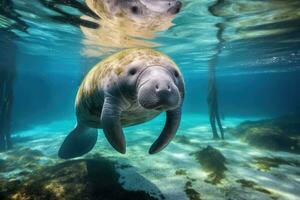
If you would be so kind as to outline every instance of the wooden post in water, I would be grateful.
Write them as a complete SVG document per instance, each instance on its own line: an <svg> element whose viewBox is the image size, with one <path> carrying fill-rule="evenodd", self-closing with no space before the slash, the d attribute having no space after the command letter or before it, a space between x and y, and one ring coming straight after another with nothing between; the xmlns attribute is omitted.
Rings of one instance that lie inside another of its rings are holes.
<svg viewBox="0 0 300 200"><path fill-rule="evenodd" d="M10 30L17 29L22 31L26 31L27 27L23 21L19 19L19 15L13 11L13 5L11 0L0 0L0 42L1 46L0 51L0 152L12 148L11 133L11 117L13 98L13 87L14 81L16 74L16 55L17 47L15 43L17 36Z"/></svg>
<svg viewBox="0 0 300 200"><path fill-rule="evenodd" d="M0 64L0 151L4 151L12 147L11 136L10 137L11 114L13 98L13 84L15 77L16 71L15 60L16 46L14 42L13 33L0 31L0 37L1 37L0 41L1 45L0 56L1 61Z"/></svg>
<svg viewBox="0 0 300 200"><path fill-rule="evenodd" d="M215 48L215 53L208 63L208 96L207 98L209 114L209 118L212 130L214 140L215 139L219 139L220 137L219 136L217 127L218 127L221 135L221 138L224 139L224 131L220 117L218 99L218 95L216 79L216 67L219 55L220 55L224 41L223 37L222 37L224 30L224 25L221 23L217 23L216 26L218 30L217 29L217 34L216 36L218 40L218 42ZM221 6L224 2L224 0L217 0L214 4L209 7L209 10L212 15L217 16L218 16L215 11L217 7Z"/></svg>

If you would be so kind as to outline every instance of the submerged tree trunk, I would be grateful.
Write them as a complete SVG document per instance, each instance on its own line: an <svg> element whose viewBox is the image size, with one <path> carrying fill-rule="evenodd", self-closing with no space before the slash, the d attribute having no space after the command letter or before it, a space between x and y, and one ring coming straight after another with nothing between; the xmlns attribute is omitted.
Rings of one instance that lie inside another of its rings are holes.
<svg viewBox="0 0 300 200"><path fill-rule="evenodd" d="M15 42L18 37L10 30L17 29L21 31L26 31L27 25L20 19L20 15L13 10L13 4L11 0L0 0L0 42L1 46L0 51L0 152L12 148L11 133L11 117L13 98L13 86L16 74L16 56L17 46Z"/></svg>
<svg viewBox="0 0 300 200"><path fill-rule="evenodd" d="M11 115L13 99L13 85L15 77L16 72L15 59L16 50L16 46L14 42L14 34L4 31L0 31L0 35L1 39L0 42L2 46L0 52L0 57L1 61L0 64L0 151L4 151L11 148L12 146L10 131L11 127Z"/></svg>
<svg viewBox="0 0 300 200"><path fill-rule="evenodd" d="M208 96L207 98L209 114L209 118L212 130L214 140L215 139L219 139L218 128L221 135L221 138L224 139L224 131L220 117L218 101L218 95L216 79L216 67L219 55L220 55L224 41L223 37L222 37L224 30L224 25L221 23L217 23L216 26L218 30L217 29L217 34L216 36L218 40L218 42L215 48L215 53L211 59L209 60L208 67ZM209 10L212 15L217 16L216 9L224 3L224 0L217 0L214 4L209 7Z"/></svg>
<svg viewBox="0 0 300 200"><path fill-rule="evenodd" d="M44 6L52 11L57 13L59 15L49 16L51 20L65 24L69 24L73 25L77 27L83 26L88 28L95 29L99 28L99 26L97 23L83 19L79 16L68 12L63 9L60 8L60 5L74 9L82 13L87 16L97 19L99 19L99 16L95 13L84 3L80 1L76 0L57 0L53 1L45 0L39 0L40 3Z"/></svg>
<svg viewBox="0 0 300 200"><path fill-rule="evenodd" d="M209 63L209 68L208 93L208 99L207 97L209 112L209 117L214 139L219 139L218 131L217 127L218 127L221 135L221 138L224 139L224 131L223 129L218 106L217 86L216 84L215 59L212 59Z"/></svg>

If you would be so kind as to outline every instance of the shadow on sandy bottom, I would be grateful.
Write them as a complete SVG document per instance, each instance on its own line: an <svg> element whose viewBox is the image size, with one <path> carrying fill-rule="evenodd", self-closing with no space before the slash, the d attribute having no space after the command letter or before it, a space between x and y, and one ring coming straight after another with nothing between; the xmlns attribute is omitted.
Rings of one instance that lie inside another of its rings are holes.
<svg viewBox="0 0 300 200"><path fill-rule="evenodd" d="M118 182L120 176L116 169L116 163L103 158L92 159L84 159L68 161L51 166L47 166L40 169L33 173L23 180L12 180L0 182L0 199L4 200L9 199L33 199L38 200L42 199L53 200L69 199L76 200L88 199L93 200L132 200L153 200L158 199L143 191L129 191L124 189L121 183ZM149 186L149 181L143 177L142 178ZM142 176L136 173L135 176L139 176L140 181ZM158 190L151 182L150 184ZM122 166L126 168L131 166Z"/></svg>

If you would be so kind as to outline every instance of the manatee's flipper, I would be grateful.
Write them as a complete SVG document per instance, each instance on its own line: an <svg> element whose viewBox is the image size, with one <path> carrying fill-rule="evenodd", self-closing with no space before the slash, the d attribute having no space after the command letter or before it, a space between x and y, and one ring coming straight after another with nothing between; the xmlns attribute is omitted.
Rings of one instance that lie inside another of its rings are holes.
<svg viewBox="0 0 300 200"><path fill-rule="evenodd" d="M167 111L167 117L166 122L164 128L162 132L156 141L154 142L149 151L149 154L154 154L160 151L167 146L172 139L175 135L179 126L181 118L181 107L178 108L173 110Z"/></svg>
<svg viewBox="0 0 300 200"><path fill-rule="evenodd" d="M93 148L96 143L98 135L97 130L93 128L90 128L80 124L78 124L74 130L69 133L69 134L64 141L59 150L58 155L61 158L66 159L78 157L83 155L87 153Z"/></svg>
<svg viewBox="0 0 300 200"><path fill-rule="evenodd" d="M112 146L114 149L123 154L127 153L126 152L126 147L125 138L122 130L121 121L120 123L121 107L120 103L116 98L109 96L107 97L105 97L105 98L102 110L101 119L101 124L103 128L103 131L108 141Z"/></svg>

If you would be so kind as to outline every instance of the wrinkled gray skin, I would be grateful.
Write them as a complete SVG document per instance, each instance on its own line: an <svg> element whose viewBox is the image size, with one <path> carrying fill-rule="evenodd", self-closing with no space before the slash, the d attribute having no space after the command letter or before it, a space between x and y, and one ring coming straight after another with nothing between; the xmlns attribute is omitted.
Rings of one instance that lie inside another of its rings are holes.
<svg viewBox="0 0 300 200"><path fill-rule="evenodd" d="M108 9L110 13L114 14L119 12L122 11L130 14L134 17L141 17L159 15L163 14L166 15L174 15L178 13L180 11L182 4L179 0L105 0L104 3Z"/></svg>
<svg viewBox="0 0 300 200"><path fill-rule="evenodd" d="M119 77L119 87L117 88L111 87L107 92L103 107L101 119L104 132L108 140L116 150L122 153L125 153L125 140L120 126L128 126L142 123L153 118L162 112L167 110L167 120L166 127L159 139L152 145L149 152L152 154L158 152L168 144L176 132L180 121L182 97L183 92L183 82L176 77L175 74L174 69L166 69L166 67L158 66L151 66L137 71L138 67L134 67L128 70L128 73L124 73L124 76ZM121 122L116 125L116 121ZM179 74L177 71L176 76ZM114 113L112 114L112 109Z"/></svg>
<svg viewBox="0 0 300 200"><path fill-rule="evenodd" d="M176 133L179 126L181 115L181 108L184 96L184 83L180 73L173 67L168 65L164 66L146 66L142 62L137 65L130 66L119 76L113 76L106 79L110 84L104 84L103 90L85 98L77 106L78 125L68 136L60 149L59 154L60 158L71 158L80 156L91 150L95 144L97 139L97 134L96 129L87 127L102 128L107 139L112 146L119 152L124 154L126 151L126 145L122 127L129 126L145 122L166 111L166 122L163 130L159 137L150 148L149 153L153 154L158 152L167 146ZM103 107L98 114L94 111L97 107Z"/></svg>

